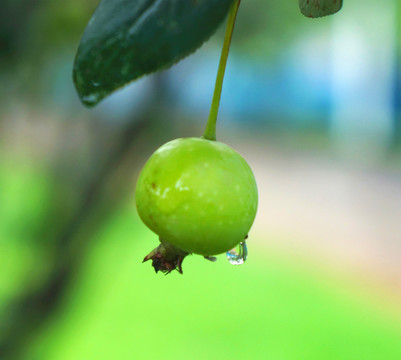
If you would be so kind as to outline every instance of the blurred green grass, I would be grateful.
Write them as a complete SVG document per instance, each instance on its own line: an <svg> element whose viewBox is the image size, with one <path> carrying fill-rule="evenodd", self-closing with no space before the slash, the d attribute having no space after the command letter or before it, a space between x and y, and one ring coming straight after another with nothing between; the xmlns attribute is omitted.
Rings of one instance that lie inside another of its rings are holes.
<svg viewBox="0 0 401 360"><path fill-rule="evenodd" d="M48 200L50 195L49 178L47 173L43 168L24 161L18 161L0 157L0 261L1 265L0 278L0 311L2 311L7 299L15 294L33 285L39 273L45 265L42 260L42 252L34 233L42 226L46 212ZM27 283L27 276L28 272L30 275Z"/></svg>
<svg viewBox="0 0 401 360"><path fill-rule="evenodd" d="M294 360L299 359L348 359L397 360L401 358L401 329L388 310L374 305L364 295L345 291L341 279L334 281L312 265L306 266L283 253L271 252L249 239L250 257L245 266L233 267L221 255L217 263L211 263L198 256L191 256L184 261L184 275L173 273L167 276L155 274L149 263L141 264L142 257L157 245L156 237L142 225L136 214L133 195L128 204L116 210L110 219L99 227L87 259L70 285L66 296L44 329L37 333L32 346L26 350L26 360L120 359L149 358L178 359L231 359L235 357L254 359ZM4 299L12 293L23 288L27 273L40 258L36 257L34 242L29 241L29 229L39 220L46 194L46 177L38 170L14 167L11 173L1 172L0 184L7 195L1 203L1 243L0 260L5 271L0 275L0 299Z"/></svg>
<svg viewBox="0 0 401 360"><path fill-rule="evenodd" d="M131 359L136 358L191 359L231 359L235 357L254 359L401 359L401 333L388 314L367 304L365 299L356 299L343 292L339 283L327 283L328 279L319 274L319 268L313 272L275 254L265 254L250 244L251 254L248 263L241 267L233 267L222 257L215 263L210 263L197 256L189 257L184 264L184 275L173 273L167 276L155 274L149 264L141 264L142 257L156 245L155 236L141 225L131 204L128 208L117 213L110 222L100 229L86 265L70 289L70 293L44 333L39 336L29 355L28 359Z"/></svg>

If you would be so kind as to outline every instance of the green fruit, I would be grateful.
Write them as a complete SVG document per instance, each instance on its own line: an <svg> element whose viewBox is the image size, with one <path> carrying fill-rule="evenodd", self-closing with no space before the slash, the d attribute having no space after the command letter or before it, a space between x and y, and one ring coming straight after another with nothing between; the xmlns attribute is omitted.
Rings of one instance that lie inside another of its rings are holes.
<svg viewBox="0 0 401 360"><path fill-rule="evenodd" d="M163 260L175 251L182 259L174 259L179 262L189 253L210 256L228 251L245 239L255 218L257 207L257 186L252 172L246 161L230 147L220 142L197 138L183 138L171 141L161 147L153 154L145 165L138 179L136 190L136 202L139 215L145 224L158 235L163 246L155 253L151 253L145 260L157 258L159 270L168 272L177 267L181 270L181 263L167 265L168 269L163 269L166 265Z"/></svg>

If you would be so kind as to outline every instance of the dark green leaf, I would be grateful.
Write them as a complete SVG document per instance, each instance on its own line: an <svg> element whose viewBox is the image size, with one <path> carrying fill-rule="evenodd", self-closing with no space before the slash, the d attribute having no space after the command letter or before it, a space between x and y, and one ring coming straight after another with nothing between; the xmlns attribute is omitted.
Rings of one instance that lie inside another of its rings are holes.
<svg viewBox="0 0 401 360"><path fill-rule="evenodd" d="M194 51L213 34L228 12L232 0L102 0L91 19L84 33L76 56L73 75L76 88L83 103L88 106L95 105L110 93L131 81L145 75L170 66Z"/></svg>
<svg viewBox="0 0 401 360"><path fill-rule="evenodd" d="M299 0L299 6L302 13L304 15L311 18L315 18L333 14L337 12L341 9L343 0Z"/></svg>

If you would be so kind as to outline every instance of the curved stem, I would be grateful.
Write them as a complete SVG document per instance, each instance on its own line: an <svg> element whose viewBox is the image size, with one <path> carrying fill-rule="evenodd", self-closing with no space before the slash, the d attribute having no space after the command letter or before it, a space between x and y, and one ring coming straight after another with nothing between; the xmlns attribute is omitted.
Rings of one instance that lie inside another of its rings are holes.
<svg viewBox="0 0 401 360"><path fill-rule="evenodd" d="M203 138L210 140L216 140L216 125L221 96L222 88L226 65L230 47L236 17L241 0L235 0L232 4L229 13L225 37L222 51L217 75L213 97L208 120L206 126L203 136Z"/></svg>

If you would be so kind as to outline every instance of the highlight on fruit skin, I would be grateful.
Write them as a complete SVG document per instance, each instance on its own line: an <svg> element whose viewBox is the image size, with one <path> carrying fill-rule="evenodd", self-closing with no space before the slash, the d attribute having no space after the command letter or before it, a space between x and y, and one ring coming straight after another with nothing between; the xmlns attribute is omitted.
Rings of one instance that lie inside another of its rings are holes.
<svg viewBox="0 0 401 360"><path fill-rule="evenodd" d="M136 204L139 216L148 228L159 236L160 245L145 257L144 261L151 260L156 271L168 273L175 269L182 273L182 261L189 254L199 254L210 260L215 255L229 251L246 238L256 216L258 199L257 188L254 176L248 164L235 150L223 143L202 138L181 138L166 143L153 153L140 173L136 188Z"/></svg>

